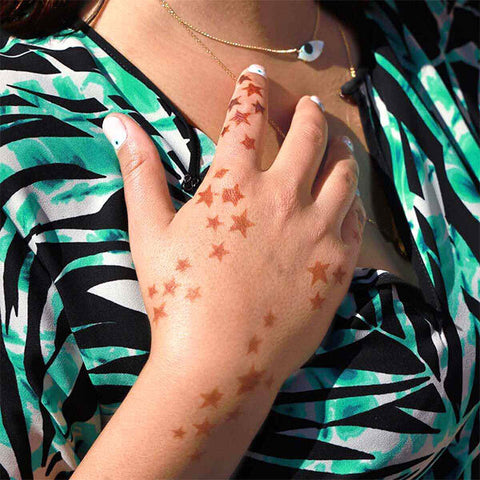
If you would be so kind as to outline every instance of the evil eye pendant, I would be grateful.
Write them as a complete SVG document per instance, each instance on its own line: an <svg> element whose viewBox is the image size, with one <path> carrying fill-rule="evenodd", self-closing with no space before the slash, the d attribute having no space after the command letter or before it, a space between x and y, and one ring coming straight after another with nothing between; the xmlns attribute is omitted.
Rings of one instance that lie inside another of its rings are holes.
<svg viewBox="0 0 480 480"><path fill-rule="evenodd" d="M314 40L308 42L301 46L298 52L297 58L303 61L307 62L311 62L317 59L321 55L324 46L324 42L320 40Z"/></svg>

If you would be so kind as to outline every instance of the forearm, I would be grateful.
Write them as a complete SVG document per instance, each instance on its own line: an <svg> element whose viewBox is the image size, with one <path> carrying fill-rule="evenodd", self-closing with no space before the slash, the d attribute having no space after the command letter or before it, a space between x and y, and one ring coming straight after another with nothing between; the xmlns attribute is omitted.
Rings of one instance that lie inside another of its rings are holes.
<svg viewBox="0 0 480 480"><path fill-rule="evenodd" d="M252 376L251 361L237 368L217 364L213 369L201 365L185 369L183 365L164 362L157 358L148 361L131 390L121 405L72 476L73 480L111 478L120 479L197 478L227 478L233 472L268 413L274 400L278 385L271 383L270 375L258 366L252 372L261 372Z"/></svg>

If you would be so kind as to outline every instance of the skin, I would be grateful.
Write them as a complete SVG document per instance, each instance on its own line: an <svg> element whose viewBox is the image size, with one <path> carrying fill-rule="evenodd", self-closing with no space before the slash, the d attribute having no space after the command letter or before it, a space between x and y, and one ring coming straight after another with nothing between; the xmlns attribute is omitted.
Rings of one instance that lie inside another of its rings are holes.
<svg viewBox="0 0 480 480"><path fill-rule="evenodd" d="M191 124L201 129L217 143L220 137L229 132L222 129L225 110L234 106L237 100L231 96L232 81L203 49L197 45L184 28L170 16L157 0L144 0L140 2L126 2L122 0L109 0L92 26L137 66L174 102ZM295 106L301 96L307 94L316 94L325 105L330 137L348 135L354 143L356 159L360 167L359 187L368 216L384 229L389 230L389 206L372 166L357 107L338 98L338 88L350 78L345 47L338 29L339 21L325 10L321 10L318 31L318 36L325 41L326 47L320 58L312 64L289 60L284 56L231 47L200 36L201 40L237 75L248 64L256 63L265 66L272 81L269 90L270 115L285 133L288 129ZM180 16L195 25L219 37L249 44L267 45L273 48L286 48L309 40L314 28L315 6L312 0L261 0L170 0L170 4ZM387 270L418 286L418 279L411 264L400 256L392 244L387 241L376 226L367 222L357 266ZM265 146L261 160L262 168L268 168L279 151L281 140L272 128L268 127L264 138ZM353 65L359 64L358 43L353 33L347 27L343 26L351 52ZM197 98L208 99L208 109L203 101L199 102Z"/></svg>
<svg viewBox="0 0 480 480"><path fill-rule="evenodd" d="M128 217L130 246L151 327L152 339L150 356L137 381L76 470L72 478L164 478L229 478L264 420L283 382L311 357L328 330L335 313L348 288L360 250L365 214L361 198L355 194L359 167L348 147L334 136L326 155L328 128L324 114L307 95L299 100L285 141L269 169L262 169L261 159L268 116L254 111L254 100L243 88L244 82L237 82L233 97L241 97L242 111L252 113L248 122L235 123L235 109L228 110L222 126L232 127L219 141L212 166L194 197L176 213L170 197L164 171L156 148L149 136L129 116L113 114L126 128L127 138L117 151L123 178ZM263 100L268 112L268 80L261 75L247 73ZM216 229L209 228L205 221L218 216L224 223ZM257 147L249 149L242 141L248 135ZM193 290L200 294L191 300Z"/></svg>

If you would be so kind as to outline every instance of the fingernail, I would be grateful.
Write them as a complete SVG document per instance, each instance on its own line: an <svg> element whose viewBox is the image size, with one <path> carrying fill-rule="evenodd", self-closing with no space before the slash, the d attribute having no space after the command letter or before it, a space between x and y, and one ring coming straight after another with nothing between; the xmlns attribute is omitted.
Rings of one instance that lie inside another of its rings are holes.
<svg viewBox="0 0 480 480"><path fill-rule="evenodd" d="M247 69L249 72L254 73L261 75L266 78L266 72L264 67L260 65L256 64L251 64Z"/></svg>
<svg viewBox="0 0 480 480"><path fill-rule="evenodd" d="M313 95L309 98L315 103L316 103L323 113L324 111L325 113L325 108L323 104L317 96Z"/></svg>
<svg viewBox="0 0 480 480"><path fill-rule="evenodd" d="M354 152L354 148L353 144L351 140L348 136L342 136L341 140L349 149L352 153Z"/></svg>
<svg viewBox="0 0 480 480"><path fill-rule="evenodd" d="M117 117L113 116L108 116L103 120L102 127L103 131L107 138L117 151L127 138L127 133L125 128L123 124Z"/></svg>
<svg viewBox="0 0 480 480"><path fill-rule="evenodd" d="M357 188L355 193L356 193L357 196L360 196L360 192L358 188Z"/></svg>

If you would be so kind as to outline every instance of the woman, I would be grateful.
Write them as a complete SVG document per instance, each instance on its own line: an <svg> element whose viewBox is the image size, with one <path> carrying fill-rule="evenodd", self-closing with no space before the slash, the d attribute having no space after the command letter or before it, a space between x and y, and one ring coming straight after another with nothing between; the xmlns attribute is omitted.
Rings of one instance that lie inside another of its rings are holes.
<svg viewBox="0 0 480 480"><path fill-rule="evenodd" d="M22 39L43 24L21 18L2 39L2 238L3 284L2 319L2 473L15 478L93 477L228 477L239 462L235 478L341 477L408 478L475 478L478 452L478 370L474 361L479 349L475 321L478 316L478 114L474 79L477 54L473 5L411 2L316 3L312 2L124 2L108 0L90 29L84 22L58 32L76 13L60 4L45 17L44 38ZM223 40L278 49L316 39L324 40L324 52L310 63L299 62L285 54L242 48L203 36L181 20ZM355 218L364 216L354 193L357 178L352 154L338 138L350 136L360 170L359 187L369 221L359 229ZM111 134L103 120L111 111L129 134ZM318 109L305 94L319 96L326 112ZM164 177L178 213L173 220ZM314 203L319 208L315 216L298 213ZM269 82L259 67L244 71L246 64L265 65ZM348 65L356 66L357 76L349 82ZM94 6L90 2L80 14L84 19ZM179 276L196 267L187 282ZM102 124L118 153L109 146ZM245 173L255 165L257 178ZM138 285L127 238L131 243ZM336 94L343 85L344 100ZM395 222L389 225L388 208Z"/></svg>

